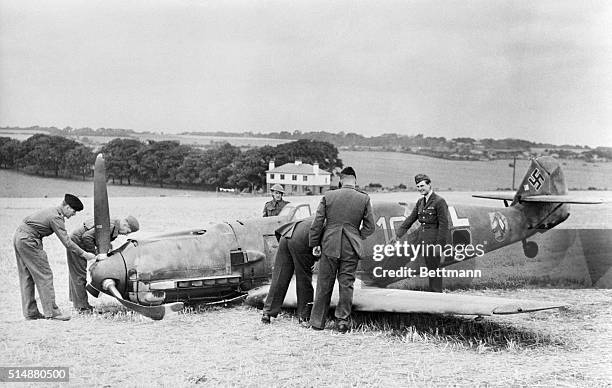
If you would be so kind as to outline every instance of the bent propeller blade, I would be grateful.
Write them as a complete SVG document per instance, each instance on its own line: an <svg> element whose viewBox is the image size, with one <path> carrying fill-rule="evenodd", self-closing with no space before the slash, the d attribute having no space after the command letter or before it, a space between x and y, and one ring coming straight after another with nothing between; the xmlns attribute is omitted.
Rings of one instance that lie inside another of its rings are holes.
<svg viewBox="0 0 612 388"><path fill-rule="evenodd" d="M178 312L182 310L184 306L184 302L177 302L165 304L157 306L144 306L125 300L117 289L113 281L112 280L103 285L119 302L127 308L154 320L162 320L166 314L173 312Z"/></svg>
<svg viewBox="0 0 612 388"><path fill-rule="evenodd" d="M96 240L100 254L105 255L111 250L110 233L110 221L108 197L106 183L105 162L102 154L98 154L94 166L94 213L95 235Z"/></svg>

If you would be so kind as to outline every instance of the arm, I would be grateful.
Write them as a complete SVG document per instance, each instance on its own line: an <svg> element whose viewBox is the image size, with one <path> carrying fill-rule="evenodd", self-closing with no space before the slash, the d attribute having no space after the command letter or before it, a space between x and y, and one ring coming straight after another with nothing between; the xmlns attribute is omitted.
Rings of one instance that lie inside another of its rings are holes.
<svg viewBox="0 0 612 388"><path fill-rule="evenodd" d="M436 208L438 216L438 230L437 243L441 245L445 245L448 237L449 225L448 216L447 205L444 199L442 199L436 203Z"/></svg>
<svg viewBox="0 0 612 388"><path fill-rule="evenodd" d="M321 246L321 237L326 216L326 202L325 197L323 197L317 209L316 215L311 225L309 233L309 246L312 247Z"/></svg>
<svg viewBox="0 0 612 388"><path fill-rule="evenodd" d="M81 238L83 246L83 249L88 252L95 253L97 253L97 247L95 239L95 228L92 228L84 232Z"/></svg>
<svg viewBox="0 0 612 388"><path fill-rule="evenodd" d="M70 239L66 231L64 222L63 217L59 216L52 219L50 223L52 229L61 242L67 249L80 256L86 259L93 258L94 255L86 252L82 249Z"/></svg>
<svg viewBox="0 0 612 388"><path fill-rule="evenodd" d="M396 238L398 239L402 237L409 230L413 223L417 220L418 216L418 202L414 207L411 213L404 221L397 230L396 233Z"/></svg>
<svg viewBox="0 0 612 388"><path fill-rule="evenodd" d="M362 221L362 225L360 231L361 238L364 239L373 234L375 230L375 223L372 209L371 202L368 198Z"/></svg>

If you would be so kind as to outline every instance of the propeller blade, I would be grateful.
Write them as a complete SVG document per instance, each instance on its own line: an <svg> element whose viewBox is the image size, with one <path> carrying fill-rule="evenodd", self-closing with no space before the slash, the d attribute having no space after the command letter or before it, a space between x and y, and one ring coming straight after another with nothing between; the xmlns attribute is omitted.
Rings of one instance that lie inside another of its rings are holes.
<svg viewBox="0 0 612 388"><path fill-rule="evenodd" d="M100 254L105 254L109 252L111 248L110 233L110 220L108 198L106 183L105 162L102 154L98 154L94 166L94 213L95 235L97 245Z"/></svg>
<svg viewBox="0 0 612 388"><path fill-rule="evenodd" d="M103 287L108 291L123 305L127 308L154 320L161 320L168 314L172 312L178 312L182 310L184 306L183 302L177 302L155 306L143 306L123 299L120 292L116 289L115 282L110 279L106 279L103 283Z"/></svg>

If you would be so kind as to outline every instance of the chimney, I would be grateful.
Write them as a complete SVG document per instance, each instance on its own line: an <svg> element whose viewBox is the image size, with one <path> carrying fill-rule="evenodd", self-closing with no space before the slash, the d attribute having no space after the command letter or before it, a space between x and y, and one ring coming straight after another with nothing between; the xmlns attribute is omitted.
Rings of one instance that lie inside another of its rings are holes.
<svg viewBox="0 0 612 388"><path fill-rule="evenodd" d="M269 166L268 170L273 170L275 167L275 162L274 160L270 160L269 162Z"/></svg>
<svg viewBox="0 0 612 388"><path fill-rule="evenodd" d="M313 173L316 175L320 174L319 173L319 166L318 162L314 162L313 165Z"/></svg>
<svg viewBox="0 0 612 388"><path fill-rule="evenodd" d="M294 162L296 166L298 166L302 164L302 161L298 159L296 159L295 162Z"/></svg>

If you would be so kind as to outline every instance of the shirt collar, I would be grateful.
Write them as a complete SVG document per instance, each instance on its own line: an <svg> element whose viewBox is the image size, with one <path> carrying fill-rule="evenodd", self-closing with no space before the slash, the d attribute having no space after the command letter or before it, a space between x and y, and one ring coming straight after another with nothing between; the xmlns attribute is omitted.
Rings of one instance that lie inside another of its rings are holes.
<svg viewBox="0 0 612 388"><path fill-rule="evenodd" d="M425 197L424 195L425 201L426 204L428 202L430 198L433 193L433 190L431 190Z"/></svg>

